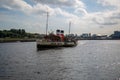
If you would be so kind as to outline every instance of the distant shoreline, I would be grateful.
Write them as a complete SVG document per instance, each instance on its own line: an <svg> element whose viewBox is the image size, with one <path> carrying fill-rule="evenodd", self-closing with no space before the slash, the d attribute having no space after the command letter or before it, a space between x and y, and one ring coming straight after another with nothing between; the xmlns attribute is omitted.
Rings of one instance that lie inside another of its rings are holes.
<svg viewBox="0 0 120 80"><path fill-rule="evenodd" d="M8 38L10 39L6 38L0 38L0 43L5 43L18 42L35 42L37 40L35 39L29 39L17 38ZM120 40L120 39L79 39L79 41L82 40Z"/></svg>
<svg viewBox="0 0 120 80"><path fill-rule="evenodd" d="M0 38L0 43L4 43L17 42L35 42L37 40L35 39L24 39L20 38L22 39L16 38L10 38L8 39L4 38Z"/></svg>
<svg viewBox="0 0 120 80"><path fill-rule="evenodd" d="M120 39L77 39L80 40L120 40Z"/></svg>
<svg viewBox="0 0 120 80"><path fill-rule="evenodd" d="M102 40L100 41L105 40L120 40L120 39L78 39L81 40L91 40L89 41L94 40Z"/></svg>

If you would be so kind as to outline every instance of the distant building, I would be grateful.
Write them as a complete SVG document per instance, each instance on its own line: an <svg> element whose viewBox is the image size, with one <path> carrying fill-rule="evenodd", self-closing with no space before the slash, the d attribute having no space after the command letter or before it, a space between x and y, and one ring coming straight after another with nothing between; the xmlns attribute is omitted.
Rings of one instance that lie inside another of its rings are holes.
<svg viewBox="0 0 120 80"><path fill-rule="evenodd" d="M92 37L92 39L95 39L100 40L98 39L103 40L108 39L108 36L106 35L101 35L93 34Z"/></svg>
<svg viewBox="0 0 120 80"><path fill-rule="evenodd" d="M113 39L120 39L120 31L114 31L114 35L113 33L110 37Z"/></svg>
<svg viewBox="0 0 120 80"><path fill-rule="evenodd" d="M108 39L108 36L106 35L101 35L101 39L104 40L104 39Z"/></svg>
<svg viewBox="0 0 120 80"><path fill-rule="evenodd" d="M92 37L97 37L97 34L93 34Z"/></svg>
<svg viewBox="0 0 120 80"><path fill-rule="evenodd" d="M65 36L71 37L75 37L75 35L73 34L69 34Z"/></svg>
<svg viewBox="0 0 120 80"><path fill-rule="evenodd" d="M84 33L80 36L83 38L90 38L91 37L91 33Z"/></svg>

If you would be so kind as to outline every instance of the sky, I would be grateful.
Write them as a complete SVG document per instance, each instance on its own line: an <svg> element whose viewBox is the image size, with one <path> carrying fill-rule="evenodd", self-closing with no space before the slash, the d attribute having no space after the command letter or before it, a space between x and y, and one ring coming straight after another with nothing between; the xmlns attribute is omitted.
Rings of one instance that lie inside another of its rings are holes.
<svg viewBox="0 0 120 80"><path fill-rule="evenodd" d="M71 33L80 35L80 34L84 33L101 34L101 35L105 34L109 35L113 33L115 30L120 31L120 0L0 0L0 30L7 29L15 28L16 29L24 29L28 32L36 33L45 34L46 28L46 18L47 12L49 13L48 22L48 32L56 31L56 29L60 29L65 31L65 34L68 34L69 30L69 22L71 22Z"/></svg>

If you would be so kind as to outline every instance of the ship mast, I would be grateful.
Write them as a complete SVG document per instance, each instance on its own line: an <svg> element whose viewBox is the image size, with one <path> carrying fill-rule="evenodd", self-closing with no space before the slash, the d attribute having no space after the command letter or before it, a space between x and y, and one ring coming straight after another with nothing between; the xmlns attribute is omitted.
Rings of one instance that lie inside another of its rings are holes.
<svg viewBox="0 0 120 80"><path fill-rule="evenodd" d="M69 23L69 36L70 34L71 24L71 20Z"/></svg>
<svg viewBox="0 0 120 80"><path fill-rule="evenodd" d="M47 14L46 25L46 34L47 36L48 26L48 20L49 14L47 10Z"/></svg>

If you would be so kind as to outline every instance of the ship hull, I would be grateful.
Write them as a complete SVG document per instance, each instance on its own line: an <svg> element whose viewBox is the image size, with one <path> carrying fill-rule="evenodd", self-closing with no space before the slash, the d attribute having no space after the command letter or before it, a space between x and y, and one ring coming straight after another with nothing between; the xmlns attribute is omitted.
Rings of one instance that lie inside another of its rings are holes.
<svg viewBox="0 0 120 80"><path fill-rule="evenodd" d="M43 45L37 44L37 49L40 50L44 50L56 48L61 47L63 46L57 46L53 45L55 46L51 45Z"/></svg>
<svg viewBox="0 0 120 80"><path fill-rule="evenodd" d="M44 41L46 42L42 41L37 41L37 48L40 49L44 49L42 50L46 49L49 49L54 48L63 47L64 43L65 42L50 42Z"/></svg>
<svg viewBox="0 0 120 80"><path fill-rule="evenodd" d="M77 46L77 42L65 42L64 45L64 47L72 47Z"/></svg>
<svg viewBox="0 0 120 80"><path fill-rule="evenodd" d="M42 50L55 48L62 47L73 47L77 45L77 42L53 42L41 41L37 41L37 49Z"/></svg>

